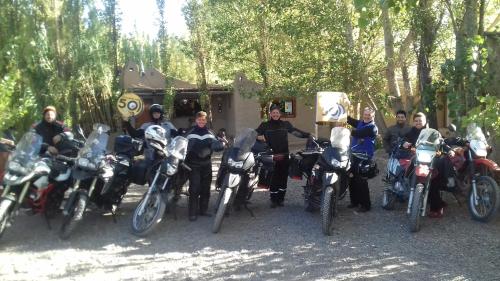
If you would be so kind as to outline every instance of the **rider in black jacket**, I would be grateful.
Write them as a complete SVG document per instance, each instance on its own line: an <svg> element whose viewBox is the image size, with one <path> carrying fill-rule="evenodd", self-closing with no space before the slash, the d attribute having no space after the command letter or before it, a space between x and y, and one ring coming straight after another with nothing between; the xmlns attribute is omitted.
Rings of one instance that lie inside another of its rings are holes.
<svg viewBox="0 0 500 281"><path fill-rule="evenodd" d="M43 111L43 117L42 121L34 125L33 127L37 134L43 137L43 143L42 147L41 154L45 153L47 151L54 155L58 153L58 149L56 147L56 141L54 137L64 132L68 132L70 130L61 122L56 120L57 114L55 106L46 106Z"/></svg>
<svg viewBox="0 0 500 281"><path fill-rule="evenodd" d="M289 166L288 155L289 151L288 142L288 132L299 138L307 138L311 136L311 134L294 128L290 122L281 120L281 114L279 106L275 104L271 104L269 111L270 115L270 121L262 122L256 130L258 134L258 140L267 142L274 154L281 154L283 155L282 159L276 161L271 181L270 190L271 208L274 208L278 206L283 206L287 185L288 170Z"/></svg>
<svg viewBox="0 0 500 281"><path fill-rule="evenodd" d="M207 120L207 116L206 112L201 111L196 114L196 125L192 127L186 132L185 136L188 140L188 150L185 163L193 170L189 174L189 221L195 221L198 215L203 216L211 216L207 212L209 204L211 180L212 176L211 155L213 151L221 151L224 147L223 143L219 141L215 134L206 127Z"/></svg>

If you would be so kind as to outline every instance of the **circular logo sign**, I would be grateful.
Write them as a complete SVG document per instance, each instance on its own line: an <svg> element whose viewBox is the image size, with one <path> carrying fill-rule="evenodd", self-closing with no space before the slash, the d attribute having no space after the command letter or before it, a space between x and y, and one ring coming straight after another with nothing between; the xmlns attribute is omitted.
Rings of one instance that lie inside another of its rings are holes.
<svg viewBox="0 0 500 281"><path fill-rule="evenodd" d="M335 103L334 105L329 108L326 108L325 112L323 112L323 116L326 116L328 119L337 120L343 115L346 113L344 106L338 103Z"/></svg>
<svg viewBox="0 0 500 281"><path fill-rule="evenodd" d="M144 105L142 100L138 95L131 93L125 93L118 99L117 106L118 110L123 117L126 118L139 115L143 110L144 109Z"/></svg>

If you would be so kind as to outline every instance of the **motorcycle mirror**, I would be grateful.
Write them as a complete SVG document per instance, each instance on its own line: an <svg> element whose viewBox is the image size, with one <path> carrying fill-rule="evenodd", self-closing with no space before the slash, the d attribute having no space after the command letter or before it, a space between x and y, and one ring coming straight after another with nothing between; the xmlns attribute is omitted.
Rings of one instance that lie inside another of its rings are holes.
<svg viewBox="0 0 500 281"><path fill-rule="evenodd" d="M80 125L75 125L74 127L74 131L78 133L79 137L84 138L82 139L86 139L84 132Z"/></svg>
<svg viewBox="0 0 500 281"><path fill-rule="evenodd" d="M456 125L452 123L450 123L447 127L450 132L456 132Z"/></svg>

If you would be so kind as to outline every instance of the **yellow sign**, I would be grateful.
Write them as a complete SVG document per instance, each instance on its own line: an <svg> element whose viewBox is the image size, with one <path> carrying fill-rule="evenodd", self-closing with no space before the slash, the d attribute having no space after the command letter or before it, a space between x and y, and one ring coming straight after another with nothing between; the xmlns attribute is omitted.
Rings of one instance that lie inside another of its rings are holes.
<svg viewBox="0 0 500 281"><path fill-rule="evenodd" d="M143 101L142 100L138 95L131 93L125 93L118 99L117 106L118 110L122 116L122 117L127 118L138 115L143 111L144 107Z"/></svg>
<svg viewBox="0 0 500 281"><path fill-rule="evenodd" d="M316 99L316 121L321 123L326 122L347 122L347 117L348 113L347 111L350 106L350 102L348 97L346 93L340 92L318 92Z"/></svg>

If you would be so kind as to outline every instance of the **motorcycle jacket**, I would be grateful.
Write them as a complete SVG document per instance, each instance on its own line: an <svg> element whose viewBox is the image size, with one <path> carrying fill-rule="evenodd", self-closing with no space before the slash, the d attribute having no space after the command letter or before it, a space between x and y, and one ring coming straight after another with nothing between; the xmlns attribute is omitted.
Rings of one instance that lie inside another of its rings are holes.
<svg viewBox="0 0 500 281"><path fill-rule="evenodd" d="M186 159L186 163L191 167L199 167L209 165L211 164L211 155L213 151L222 151L224 147L222 143L218 140L216 136L212 131L205 127L202 128L197 126L194 126L186 132L185 136L188 140L188 146Z"/></svg>
<svg viewBox="0 0 500 281"><path fill-rule="evenodd" d="M63 123L59 121L55 121L51 123L49 123L44 120L34 125L33 126L33 127L37 134L41 136L43 140L43 144L40 152L41 154L45 153L45 152L49 146L54 146L53 138L57 135L61 133L69 131L69 130Z"/></svg>
<svg viewBox="0 0 500 281"><path fill-rule="evenodd" d="M357 120L352 118L348 116L348 124L355 128L351 132L352 139L351 142L351 147L352 151L357 152L366 152L372 158L374 153L375 147L375 140L378 133L378 128L373 121L366 123L362 120Z"/></svg>
<svg viewBox="0 0 500 281"><path fill-rule="evenodd" d="M300 138L306 138L311 135L296 128L288 121L276 120L271 120L264 122L262 122L256 130L259 135L264 135L268 144L271 148L275 154L289 153L288 138L288 133Z"/></svg>

